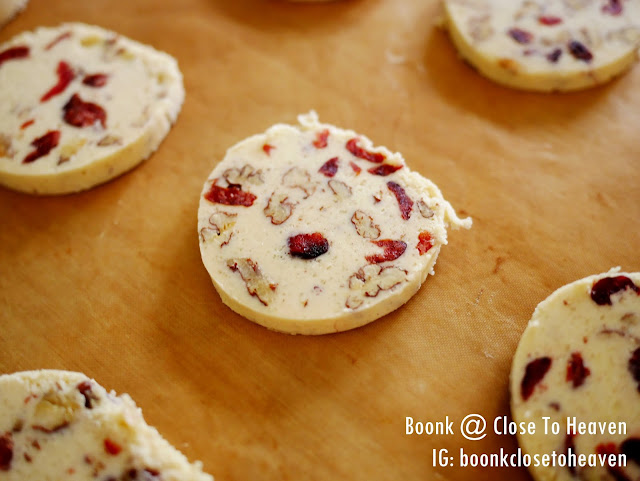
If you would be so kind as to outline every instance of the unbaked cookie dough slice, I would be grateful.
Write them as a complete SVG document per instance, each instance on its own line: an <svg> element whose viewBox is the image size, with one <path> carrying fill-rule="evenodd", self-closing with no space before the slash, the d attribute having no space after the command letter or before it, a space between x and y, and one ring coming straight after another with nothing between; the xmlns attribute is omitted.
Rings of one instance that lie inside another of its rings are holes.
<svg viewBox="0 0 640 481"><path fill-rule="evenodd" d="M629 0L444 0L445 24L455 45L462 56L485 76L499 83L513 88L536 91L568 91L581 89L604 83L629 68L636 59L640 41L640 2Z"/></svg>
<svg viewBox="0 0 640 481"><path fill-rule="evenodd" d="M198 226L202 259L224 303L243 316L271 329L288 333L319 334L342 331L363 325L396 309L414 295L433 268L441 246L447 242L446 227L471 227L471 219L460 220L434 184L406 167L401 155L373 145L366 137L319 122L315 113L299 116L300 126L276 125L263 134L253 136L230 148L204 184L198 215Z"/></svg>
<svg viewBox="0 0 640 481"><path fill-rule="evenodd" d="M10 21L10 20L22 10L23 10L28 2L28 0L0 0L0 28Z"/></svg>
<svg viewBox="0 0 640 481"><path fill-rule="evenodd" d="M38 194L56 194L80 191L107 181L134 167L155 151L177 117L184 98L182 76L176 62L171 56L98 27L75 23L51 28L42 28L18 35L0 47L0 184L16 190Z"/></svg>
<svg viewBox="0 0 640 481"><path fill-rule="evenodd" d="M535 422L535 434L519 434L519 443L523 450L533 456L567 455L565 463L554 466L531 466L531 472L538 481L564 480L623 481L640 480L640 273L623 273L613 270L607 273L588 277L559 288L537 307L521 339L513 361L511 373L511 408L514 421L518 423ZM626 455L626 466L619 466L620 455Z"/></svg>
<svg viewBox="0 0 640 481"><path fill-rule="evenodd" d="M7 481L41 480L48 481L68 479L82 481L214 481L210 475L203 473L199 462L192 464L163 438L156 429L146 424L140 410L128 395L117 396L81 373L63 371L43 370L22 372L0 376L0 479Z"/></svg>

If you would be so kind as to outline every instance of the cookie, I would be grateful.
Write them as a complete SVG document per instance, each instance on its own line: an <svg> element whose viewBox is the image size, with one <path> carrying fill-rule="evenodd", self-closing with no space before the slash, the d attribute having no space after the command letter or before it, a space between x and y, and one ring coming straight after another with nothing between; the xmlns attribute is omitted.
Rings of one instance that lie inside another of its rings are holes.
<svg viewBox="0 0 640 481"><path fill-rule="evenodd" d="M16 15L26 7L28 0L0 0L0 28L7 23Z"/></svg>
<svg viewBox="0 0 640 481"><path fill-rule="evenodd" d="M46 27L18 35L0 47L0 184L13 189L34 194L58 194L80 191L105 182L131 169L155 151L178 116L184 97L182 76L175 60L168 55L109 31L93 26L73 23L51 28Z"/></svg>
<svg viewBox="0 0 640 481"><path fill-rule="evenodd" d="M482 74L495 82L512 88L536 91L569 91L587 88L604 83L628 69L635 61L640 43L640 4L634 1L616 0L444 0L445 24L459 53Z"/></svg>
<svg viewBox="0 0 640 481"><path fill-rule="evenodd" d="M383 147L374 147L369 139L354 132L319 123L315 112L299 117L300 126L275 125L262 134L251 137L230 148L206 181L201 196L198 214L198 229L202 259L224 303L239 314L270 329L297 334L319 334L342 331L363 325L396 309L416 293L436 262L441 246L447 242L447 227L471 227L471 219L460 220L434 184L408 168L402 156Z"/></svg>
<svg viewBox="0 0 640 481"><path fill-rule="evenodd" d="M554 466L531 465L531 472L538 481L555 480L606 480L619 481L640 479L640 460L638 448L640 444L640 273L623 273L613 270L607 273L588 277L560 288L538 305L519 343L511 369L511 405L513 420L519 424L535 423L535 432L518 433L521 448L532 456L559 454L567 456L565 463ZM626 455L626 466L620 465L620 455Z"/></svg>
<svg viewBox="0 0 640 481"><path fill-rule="evenodd" d="M146 424L139 409L128 395L117 396L84 375L76 372L42 370L0 375L0 479L5 481L44 480L60 480L65 479L111 481L214 481L211 476L202 472L200 463L191 464L154 429Z"/></svg>

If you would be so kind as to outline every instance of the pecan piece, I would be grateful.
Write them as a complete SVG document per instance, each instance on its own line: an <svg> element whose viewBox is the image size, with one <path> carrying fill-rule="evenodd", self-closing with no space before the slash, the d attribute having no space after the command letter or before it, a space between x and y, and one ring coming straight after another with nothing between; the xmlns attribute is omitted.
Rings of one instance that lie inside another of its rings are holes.
<svg viewBox="0 0 640 481"><path fill-rule="evenodd" d="M282 176L282 184L287 187L301 189L305 194L305 198L307 198L314 192L315 188L311 181L311 177L307 170L297 167L292 167Z"/></svg>
<svg viewBox="0 0 640 481"><path fill-rule="evenodd" d="M89 409L93 409L94 405L94 401L98 401L101 399L92 391L92 385L90 381L85 380L78 384L77 387L78 391L81 393L85 400L84 404L85 408Z"/></svg>
<svg viewBox="0 0 640 481"><path fill-rule="evenodd" d="M216 211L210 216L209 221L210 227L203 227L200 232L201 240L203 243L215 237L220 241L220 246L222 247L228 243L233 233L232 228L235 224L236 213L230 213L223 211Z"/></svg>
<svg viewBox="0 0 640 481"><path fill-rule="evenodd" d="M5 157L12 158L15 152L13 151L12 146L11 137L8 135L0 133L0 158Z"/></svg>
<svg viewBox="0 0 640 481"><path fill-rule="evenodd" d="M76 138L63 145L60 149L60 156L58 161L58 165L62 164L69 161L78 151L81 148L85 145L87 139L81 138Z"/></svg>
<svg viewBox="0 0 640 481"><path fill-rule="evenodd" d="M343 199L348 197L352 195L352 190L350 186L343 182L335 179L331 179L328 183L329 186L333 192L339 199Z"/></svg>
<svg viewBox="0 0 640 481"><path fill-rule="evenodd" d="M407 273L406 271L394 266L380 267L379 265L371 264L360 269L349 278L349 288L351 292L347 299L345 304L348 309L356 309L363 304L365 297L376 297L380 291L388 290L405 281Z"/></svg>
<svg viewBox="0 0 640 481"><path fill-rule="evenodd" d="M43 395L34 408L34 423L31 428L50 434L59 431L67 427L73 419L76 410L80 409L80 405L75 398L69 396L65 396L55 391L49 391Z"/></svg>
<svg viewBox="0 0 640 481"><path fill-rule="evenodd" d="M247 290L251 296L255 296L263 305L268 306L275 298L275 291L278 285L271 282L261 271L257 264L249 258L237 258L227 260L227 265L233 272L238 272L245 283Z"/></svg>
<svg viewBox="0 0 640 481"><path fill-rule="evenodd" d="M262 174L262 170L255 170L251 165L247 164L240 169L236 168L231 168L224 171L222 175L229 185L243 185L246 183L257 185L263 184Z"/></svg>
<svg viewBox="0 0 640 481"><path fill-rule="evenodd" d="M119 136L114 135L110 134L107 134L98 141L97 144L99 146L104 147L116 145L122 145L123 141L123 139Z"/></svg>
<svg viewBox="0 0 640 481"><path fill-rule="evenodd" d="M271 218L271 223L275 225L279 225L285 222L292 214L295 204L288 201L288 197L286 194L274 192L269 199L267 206L265 207L263 211L266 216Z"/></svg>
<svg viewBox="0 0 640 481"><path fill-rule="evenodd" d="M417 203L418 209L423 218L429 219L432 218L435 214L435 212L429 207L425 201L421 199Z"/></svg>
<svg viewBox="0 0 640 481"><path fill-rule="evenodd" d="M372 217L364 212L360 210L356 210L352 216L351 221L355 228L358 234L362 237L368 239L377 239L380 235L380 230L379 226L374 223Z"/></svg>

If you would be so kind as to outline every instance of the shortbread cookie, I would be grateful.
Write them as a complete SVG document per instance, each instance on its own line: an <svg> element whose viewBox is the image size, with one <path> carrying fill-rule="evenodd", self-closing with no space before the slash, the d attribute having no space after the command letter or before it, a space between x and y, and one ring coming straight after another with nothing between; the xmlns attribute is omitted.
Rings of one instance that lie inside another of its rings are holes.
<svg viewBox="0 0 640 481"><path fill-rule="evenodd" d="M629 68L635 60L640 42L640 2L625 0L444 0L446 25L461 56L487 77L501 84L514 88L537 91L568 91L581 89L604 83Z"/></svg>
<svg viewBox="0 0 640 481"><path fill-rule="evenodd" d="M55 194L79 191L107 181L134 167L156 150L178 115L184 98L182 77L175 60L168 55L101 28L76 23L62 25L55 28L42 28L19 35L0 47L0 184L21 191L40 194Z"/></svg>
<svg viewBox="0 0 640 481"><path fill-rule="evenodd" d="M23 10L28 2L28 0L0 0L0 28L9 21L22 10Z"/></svg>
<svg viewBox="0 0 640 481"><path fill-rule="evenodd" d="M603 480L619 481L640 479L640 324L640 273L623 273L613 270L608 273L585 278L558 289L537 307L516 351L511 370L511 403L513 419L517 423L536 423L535 434L519 434L519 442L523 450L531 455L569 455L567 466L531 466L531 472L538 481ZM610 453L617 459L620 454L626 455L626 468L610 463ZM598 466L580 465L593 462L602 463ZM553 423L557 423L557 433L553 433Z"/></svg>
<svg viewBox="0 0 640 481"><path fill-rule="evenodd" d="M23 372L0 376L0 479L4 481L40 480L45 481L63 480L94 481L214 481L211 476L202 472L200 463L191 464L154 429L146 424L139 409L128 395L115 396L81 373L63 371L44 370Z"/></svg>
<svg viewBox="0 0 640 481"><path fill-rule="evenodd" d="M401 155L373 145L366 137L319 122L313 112L299 117L301 126L277 125L232 147L210 175L202 192L198 216L198 226L202 259L224 303L243 316L271 329L290 333L317 334L342 331L363 325L396 309L414 295L435 264L441 246L447 242L446 227L470 227L471 219L461 221L433 183L408 169Z"/></svg>

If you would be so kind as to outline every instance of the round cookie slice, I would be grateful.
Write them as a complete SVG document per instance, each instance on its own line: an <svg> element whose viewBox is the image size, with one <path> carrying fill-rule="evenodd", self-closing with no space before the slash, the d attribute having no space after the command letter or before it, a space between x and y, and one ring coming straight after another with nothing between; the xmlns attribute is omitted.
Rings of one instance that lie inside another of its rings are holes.
<svg viewBox="0 0 640 481"><path fill-rule="evenodd" d="M487 77L498 83L514 88L535 91L568 91L582 89L604 83L629 68L637 57L637 50L640 45L640 2L629 0L444 0L445 24L455 45L462 57Z"/></svg>
<svg viewBox="0 0 640 481"><path fill-rule="evenodd" d="M182 76L174 59L169 55L98 27L75 23L50 28L45 27L18 35L0 47L0 184L16 190L37 194L58 194L80 191L107 181L134 167L155 151L177 117L184 99Z"/></svg>
<svg viewBox="0 0 640 481"><path fill-rule="evenodd" d="M640 480L640 273L623 273L613 270L607 273L588 277L560 288L538 305L519 343L511 368L511 408L514 421L519 424L535 423L535 433L519 433L519 442L522 449L534 458L530 471L538 481L604 480L621 481ZM543 466L542 456L555 454L559 456L555 466ZM539 456L539 465L535 466L535 456Z"/></svg>
<svg viewBox="0 0 640 481"><path fill-rule="evenodd" d="M156 429L146 424L140 410L128 395L117 396L84 375L76 372L42 370L0 375L0 478L4 481L46 480L111 481L214 481L211 476L202 472L200 462L192 464L160 435Z"/></svg>
<svg viewBox="0 0 640 481"><path fill-rule="evenodd" d="M382 147L374 147L366 137L319 122L315 113L299 116L300 126L276 125L263 134L253 136L230 148L208 178L202 191L198 215L198 226L202 259L224 303L243 316L271 329L296 334L320 334L342 331L363 325L396 309L414 295L433 268L441 246L447 242L446 226L470 228L472 219L460 220L434 184L406 167L403 157Z"/></svg>
<svg viewBox="0 0 640 481"><path fill-rule="evenodd" d="M0 28L7 23L16 15L22 10L23 10L28 2L28 0L0 0Z"/></svg>

